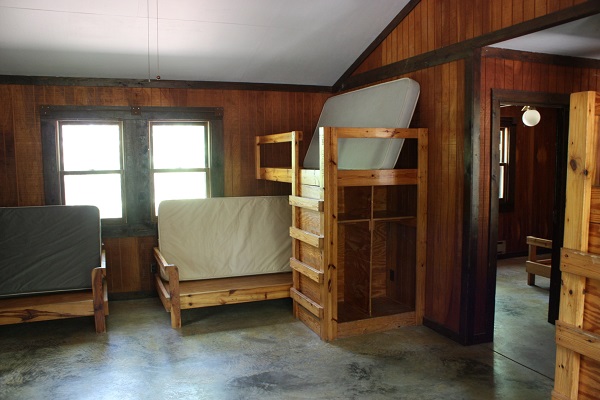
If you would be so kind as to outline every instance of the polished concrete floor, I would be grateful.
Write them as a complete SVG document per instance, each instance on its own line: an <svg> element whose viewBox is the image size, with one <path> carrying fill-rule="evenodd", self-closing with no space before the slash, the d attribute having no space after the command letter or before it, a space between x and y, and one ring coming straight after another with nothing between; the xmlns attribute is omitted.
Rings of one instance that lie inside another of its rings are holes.
<svg viewBox="0 0 600 400"><path fill-rule="evenodd" d="M112 302L107 334L94 334L92 318L84 318L0 327L0 399L361 399L549 399L553 384L553 326L545 323L543 306L529 310L530 294L535 295L535 303L547 301L547 287L539 280L540 287L526 287L523 266L499 266L496 336L496 343L464 347L457 344L424 327L412 327L325 343L291 316L289 299L184 311L184 327L178 331L170 328L169 318L155 298L139 300Z"/></svg>

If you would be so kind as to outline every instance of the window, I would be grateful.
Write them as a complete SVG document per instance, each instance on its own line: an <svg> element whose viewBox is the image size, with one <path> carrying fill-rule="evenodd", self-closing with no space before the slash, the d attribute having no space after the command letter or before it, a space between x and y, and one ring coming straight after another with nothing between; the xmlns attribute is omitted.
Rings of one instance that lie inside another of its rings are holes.
<svg viewBox="0 0 600 400"><path fill-rule="evenodd" d="M103 236L142 236L156 233L156 215L160 201L167 199L200 198L223 195L223 171L222 108L166 108L158 107L140 108L118 107L45 107L41 108L41 118L46 204L93 204L101 210Z"/></svg>
<svg viewBox="0 0 600 400"><path fill-rule="evenodd" d="M171 199L182 199L205 198L210 197L210 173L208 156L209 152L205 151L208 143L207 130L206 124L202 122L187 122L183 123L161 122L150 122L150 132L152 148L152 168L153 190L154 215L158 215L158 206L162 200Z"/></svg>
<svg viewBox="0 0 600 400"><path fill-rule="evenodd" d="M511 118L501 118L501 125L499 135L499 166L498 183L499 211L511 211L514 207L515 156L516 142L515 133L516 125Z"/></svg>
<svg viewBox="0 0 600 400"><path fill-rule="evenodd" d="M102 219L122 219L123 215L122 187L123 177L121 126L120 122L96 122L60 121L58 125L59 135L59 153L62 195L65 205L97 205Z"/></svg>

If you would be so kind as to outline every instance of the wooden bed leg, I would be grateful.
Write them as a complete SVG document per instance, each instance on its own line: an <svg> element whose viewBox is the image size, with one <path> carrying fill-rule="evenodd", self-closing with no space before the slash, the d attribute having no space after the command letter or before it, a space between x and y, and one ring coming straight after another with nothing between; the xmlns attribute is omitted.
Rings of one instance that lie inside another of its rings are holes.
<svg viewBox="0 0 600 400"><path fill-rule="evenodd" d="M94 312L95 328L97 333L106 333L105 308L105 279L106 269L102 267L99 267L92 270L92 286L93 306Z"/></svg>

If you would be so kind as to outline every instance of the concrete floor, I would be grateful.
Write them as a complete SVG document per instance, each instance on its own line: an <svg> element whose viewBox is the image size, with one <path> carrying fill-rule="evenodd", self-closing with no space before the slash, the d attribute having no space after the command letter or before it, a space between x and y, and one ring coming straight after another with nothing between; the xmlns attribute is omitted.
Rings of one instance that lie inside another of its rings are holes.
<svg viewBox="0 0 600 400"><path fill-rule="evenodd" d="M553 326L540 321L539 310L531 314L523 305L531 302L525 296L533 292L540 299L547 295L547 289L526 286L522 267L499 267L496 343L465 347L457 344L424 327L412 327L324 343L301 323L292 318L290 299L193 310L183 312L184 326L180 331L170 329L169 318L156 298L139 300L112 302L107 334L95 335L91 318L44 322L0 327L0 399L359 399L549 399L553 384ZM514 288L514 283L521 281L525 287ZM503 296L503 286L507 286L507 296Z"/></svg>

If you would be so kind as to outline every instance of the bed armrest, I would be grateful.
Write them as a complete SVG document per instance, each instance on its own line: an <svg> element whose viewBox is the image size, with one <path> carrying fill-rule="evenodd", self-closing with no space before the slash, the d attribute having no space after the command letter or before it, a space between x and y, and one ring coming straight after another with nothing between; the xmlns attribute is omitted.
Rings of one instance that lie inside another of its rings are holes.
<svg viewBox="0 0 600 400"><path fill-rule="evenodd" d="M154 247L154 255L157 262L159 270L158 274L161 275L161 273L169 277L168 293L169 297L169 302L171 317L171 323L173 328L181 328L180 288L179 287L179 271L177 265L169 264L161 253L158 247Z"/></svg>
<svg viewBox="0 0 600 400"><path fill-rule="evenodd" d="M93 269L92 272L92 292L94 313L96 332L98 333L102 333L106 332L106 326L105 317L109 314L108 306L108 302L106 278L106 254L104 248L101 253L101 259L100 266Z"/></svg>

